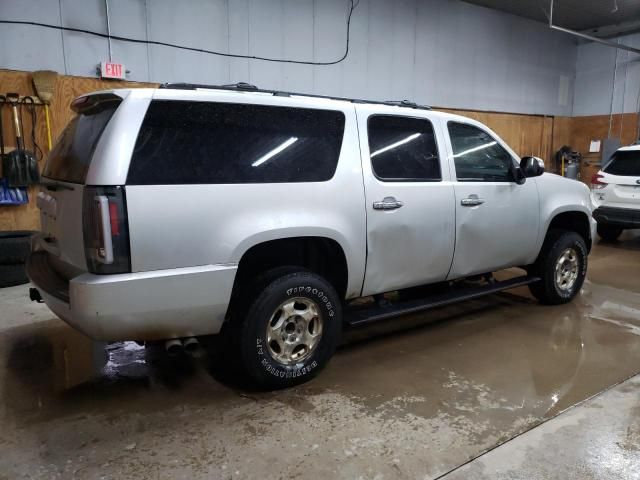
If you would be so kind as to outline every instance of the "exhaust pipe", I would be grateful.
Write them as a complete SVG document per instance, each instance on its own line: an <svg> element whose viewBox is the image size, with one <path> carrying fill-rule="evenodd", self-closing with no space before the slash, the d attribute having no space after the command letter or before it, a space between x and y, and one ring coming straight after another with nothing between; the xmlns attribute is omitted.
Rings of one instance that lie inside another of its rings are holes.
<svg viewBox="0 0 640 480"><path fill-rule="evenodd" d="M172 339L165 342L165 349L167 353L170 357L175 357L180 355L183 351L183 342L179 339Z"/></svg>
<svg viewBox="0 0 640 480"><path fill-rule="evenodd" d="M199 352L200 346L198 340L194 337L191 337L184 339L183 344L184 351L188 354L194 356Z"/></svg>

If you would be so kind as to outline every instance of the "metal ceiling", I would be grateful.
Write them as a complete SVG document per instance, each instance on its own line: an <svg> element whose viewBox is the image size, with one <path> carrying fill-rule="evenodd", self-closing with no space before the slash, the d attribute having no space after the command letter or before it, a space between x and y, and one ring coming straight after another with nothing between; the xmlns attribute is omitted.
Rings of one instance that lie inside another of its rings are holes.
<svg viewBox="0 0 640 480"><path fill-rule="evenodd" d="M553 19L555 25L601 37L606 37L640 30L640 0L555 0ZM464 0L470 3L483 6L541 22L548 23L549 0Z"/></svg>

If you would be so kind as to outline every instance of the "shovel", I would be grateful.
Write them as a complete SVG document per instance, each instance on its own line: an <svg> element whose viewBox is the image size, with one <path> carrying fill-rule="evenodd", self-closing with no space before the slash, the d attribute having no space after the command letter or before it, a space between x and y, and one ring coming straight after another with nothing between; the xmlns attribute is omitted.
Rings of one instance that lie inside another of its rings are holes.
<svg viewBox="0 0 640 480"><path fill-rule="evenodd" d="M6 98L11 105L16 142L16 149L3 158L3 175L6 179L9 187L26 187L39 182L39 174L37 161L33 153L25 150L21 131L18 110L19 95L15 93L7 93Z"/></svg>
<svg viewBox="0 0 640 480"><path fill-rule="evenodd" d="M22 205L28 203L28 195L25 188L12 188L8 186L8 182L6 178L0 178L0 205ZM6 98L4 95L0 95L0 163L2 163L4 171L5 165L5 159L4 132L3 125L2 108L6 102ZM2 174L6 176L5 172Z"/></svg>

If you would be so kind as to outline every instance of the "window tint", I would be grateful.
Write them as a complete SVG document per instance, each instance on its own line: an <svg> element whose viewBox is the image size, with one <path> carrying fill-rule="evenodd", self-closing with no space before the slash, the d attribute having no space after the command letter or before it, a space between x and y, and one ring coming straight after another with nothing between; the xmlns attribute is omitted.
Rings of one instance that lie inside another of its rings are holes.
<svg viewBox="0 0 640 480"><path fill-rule="evenodd" d="M609 174L625 176L640 176L640 151L616 151L613 155L607 165L605 166L604 171Z"/></svg>
<svg viewBox="0 0 640 480"><path fill-rule="evenodd" d="M172 184L317 182L331 179L336 169L342 142L345 118L342 112L256 105L174 101L152 101L138 136L127 180L127 184Z"/></svg>
<svg viewBox="0 0 640 480"><path fill-rule="evenodd" d="M121 102L120 98L115 99L111 96L104 96L106 100L100 100L99 96L94 96L91 101L91 107L83 111L68 124L49 156L42 175L51 179L74 183L84 183L89 166L95 149L104 129Z"/></svg>
<svg viewBox="0 0 640 480"><path fill-rule="evenodd" d="M440 166L437 147L432 125L428 120L404 117L375 115L368 119L368 133L371 162L374 173L380 180L395 181L437 181L441 180Z"/></svg>
<svg viewBox="0 0 640 480"><path fill-rule="evenodd" d="M448 122L448 128L452 145L457 179L459 181L511 181L510 171L513 164L513 158L494 138L479 128L464 123Z"/></svg>

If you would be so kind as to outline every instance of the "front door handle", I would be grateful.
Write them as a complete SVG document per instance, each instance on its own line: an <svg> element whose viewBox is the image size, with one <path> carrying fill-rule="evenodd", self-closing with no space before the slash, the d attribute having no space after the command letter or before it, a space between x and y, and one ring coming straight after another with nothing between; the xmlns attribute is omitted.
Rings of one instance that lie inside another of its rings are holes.
<svg viewBox="0 0 640 480"><path fill-rule="evenodd" d="M473 194L468 197L461 200L461 205L464 206L476 206L480 205L484 203L484 200L480 198L477 195Z"/></svg>
<svg viewBox="0 0 640 480"><path fill-rule="evenodd" d="M373 208L376 210L394 210L400 208L405 204L401 201L397 200L393 197L386 197L381 201L377 201L373 202Z"/></svg>

